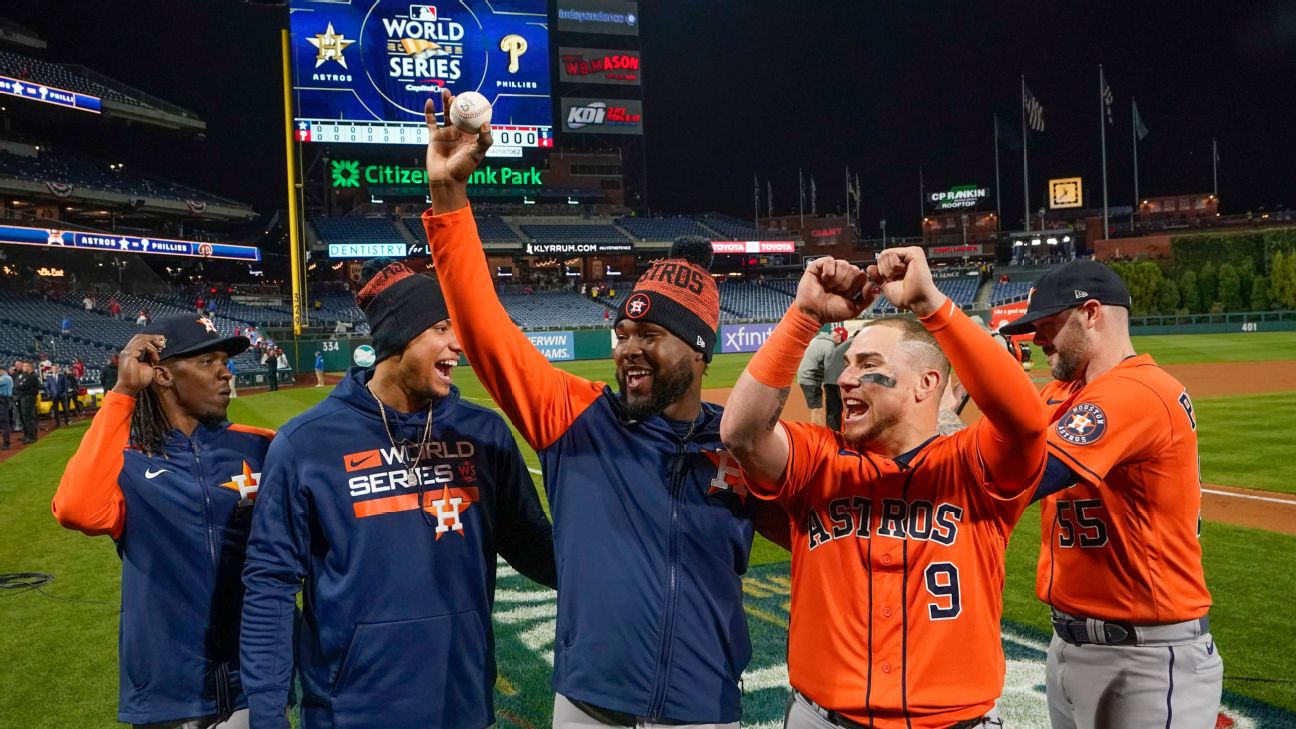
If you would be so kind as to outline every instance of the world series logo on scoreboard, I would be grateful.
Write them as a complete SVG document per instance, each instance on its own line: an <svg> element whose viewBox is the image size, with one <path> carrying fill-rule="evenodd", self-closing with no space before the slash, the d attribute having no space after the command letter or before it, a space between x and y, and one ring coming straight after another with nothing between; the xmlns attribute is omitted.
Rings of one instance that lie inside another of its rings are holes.
<svg viewBox="0 0 1296 729"><path fill-rule="evenodd" d="M439 110L442 88L456 94L471 90L484 94L493 104L492 127L497 148L492 156L520 156L522 147L553 147L547 1L543 0L463 0L453 3L411 3L407 0L291 0L297 141L308 142L424 145L427 141L423 110L426 99L433 98Z"/></svg>

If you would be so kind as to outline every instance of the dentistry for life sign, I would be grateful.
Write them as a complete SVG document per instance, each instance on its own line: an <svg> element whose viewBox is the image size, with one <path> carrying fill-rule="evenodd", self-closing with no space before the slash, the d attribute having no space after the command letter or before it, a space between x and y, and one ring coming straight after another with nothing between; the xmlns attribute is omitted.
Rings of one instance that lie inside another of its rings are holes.
<svg viewBox="0 0 1296 729"><path fill-rule="evenodd" d="M575 340L573 331L547 331L527 333L528 338L536 349L550 361L569 361L575 359Z"/></svg>

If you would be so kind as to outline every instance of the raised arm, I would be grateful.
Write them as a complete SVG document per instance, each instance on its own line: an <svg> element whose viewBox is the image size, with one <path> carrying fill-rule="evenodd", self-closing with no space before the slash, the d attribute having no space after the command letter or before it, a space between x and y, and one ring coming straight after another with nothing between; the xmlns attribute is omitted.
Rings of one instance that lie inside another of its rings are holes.
<svg viewBox="0 0 1296 729"><path fill-rule="evenodd" d="M805 349L823 323L853 318L871 303L872 292L861 270L845 261L821 257L808 266L799 283L795 300L771 335L752 358L730 394L721 422L721 435L726 447L738 462L758 496L775 494L787 468L790 452L788 435L779 420Z"/></svg>
<svg viewBox="0 0 1296 729"><path fill-rule="evenodd" d="M493 142L488 123L479 134L468 134L449 124L438 128L431 99L424 108L430 136L427 161L432 207L422 216L437 274L448 305L451 322L480 381L528 443L536 450L549 446L602 393L602 386L553 367L511 320L496 295L467 197L467 181ZM454 100L447 91L443 93L443 108L449 109Z"/></svg>
<svg viewBox="0 0 1296 729"><path fill-rule="evenodd" d="M1007 350L973 322L936 287L922 249L911 247L885 250L879 255L877 264L869 268L870 278L880 279L883 293L897 306L912 311L938 341L971 398L983 413L984 421L977 429L977 442L980 456L989 473L996 495L1010 499L1039 481L1045 462L1045 434L1047 415L1038 394L1025 373Z"/></svg>
<svg viewBox="0 0 1296 729"><path fill-rule="evenodd" d="M52 512L61 525L93 536L107 534L117 540L125 527L125 500L118 481L124 462L124 452L129 444L131 418L138 393L152 382L153 368L166 339L159 335L140 334L134 336L121 352L118 383L105 397L102 406L65 469L52 502Z"/></svg>

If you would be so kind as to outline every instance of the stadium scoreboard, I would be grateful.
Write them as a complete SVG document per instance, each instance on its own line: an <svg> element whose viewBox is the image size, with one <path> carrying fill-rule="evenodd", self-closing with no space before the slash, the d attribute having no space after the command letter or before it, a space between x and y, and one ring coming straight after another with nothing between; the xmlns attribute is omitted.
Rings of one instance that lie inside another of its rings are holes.
<svg viewBox="0 0 1296 729"><path fill-rule="evenodd" d="M548 7L546 0L463 0L433 4L394 0L294 0L290 3L296 135L298 142L415 145L428 144L423 110L425 101L433 97L441 119L440 94L443 88L454 94L469 90L481 92L493 104L492 123L495 139L490 157L521 157L526 148L544 149L554 147Z"/></svg>

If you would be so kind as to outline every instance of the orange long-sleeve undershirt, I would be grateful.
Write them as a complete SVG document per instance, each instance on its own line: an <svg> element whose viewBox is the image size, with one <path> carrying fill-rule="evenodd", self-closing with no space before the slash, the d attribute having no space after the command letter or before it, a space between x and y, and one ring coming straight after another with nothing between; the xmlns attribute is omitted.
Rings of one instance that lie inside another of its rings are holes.
<svg viewBox="0 0 1296 729"><path fill-rule="evenodd" d="M937 340L963 385L984 416L985 421L976 434L981 458L990 474L995 496L1013 499L1027 489L1032 489L1042 474L1045 465L1047 413L1033 385L1005 348L973 322L948 298L936 311L920 319Z"/></svg>
<svg viewBox="0 0 1296 729"><path fill-rule="evenodd" d="M125 524L125 499L118 481L124 461L124 451L129 443L131 415L137 400L129 396L109 391L105 396L100 409L66 467L52 502L52 511L61 526L94 536L108 534L115 539L120 537Z"/></svg>
<svg viewBox="0 0 1296 729"><path fill-rule="evenodd" d="M494 292L494 287L470 206L439 215L430 210L422 216L438 276L449 310L451 323L479 380L533 449L540 450L555 442L602 393L603 383L589 381L553 367L514 324Z"/></svg>

